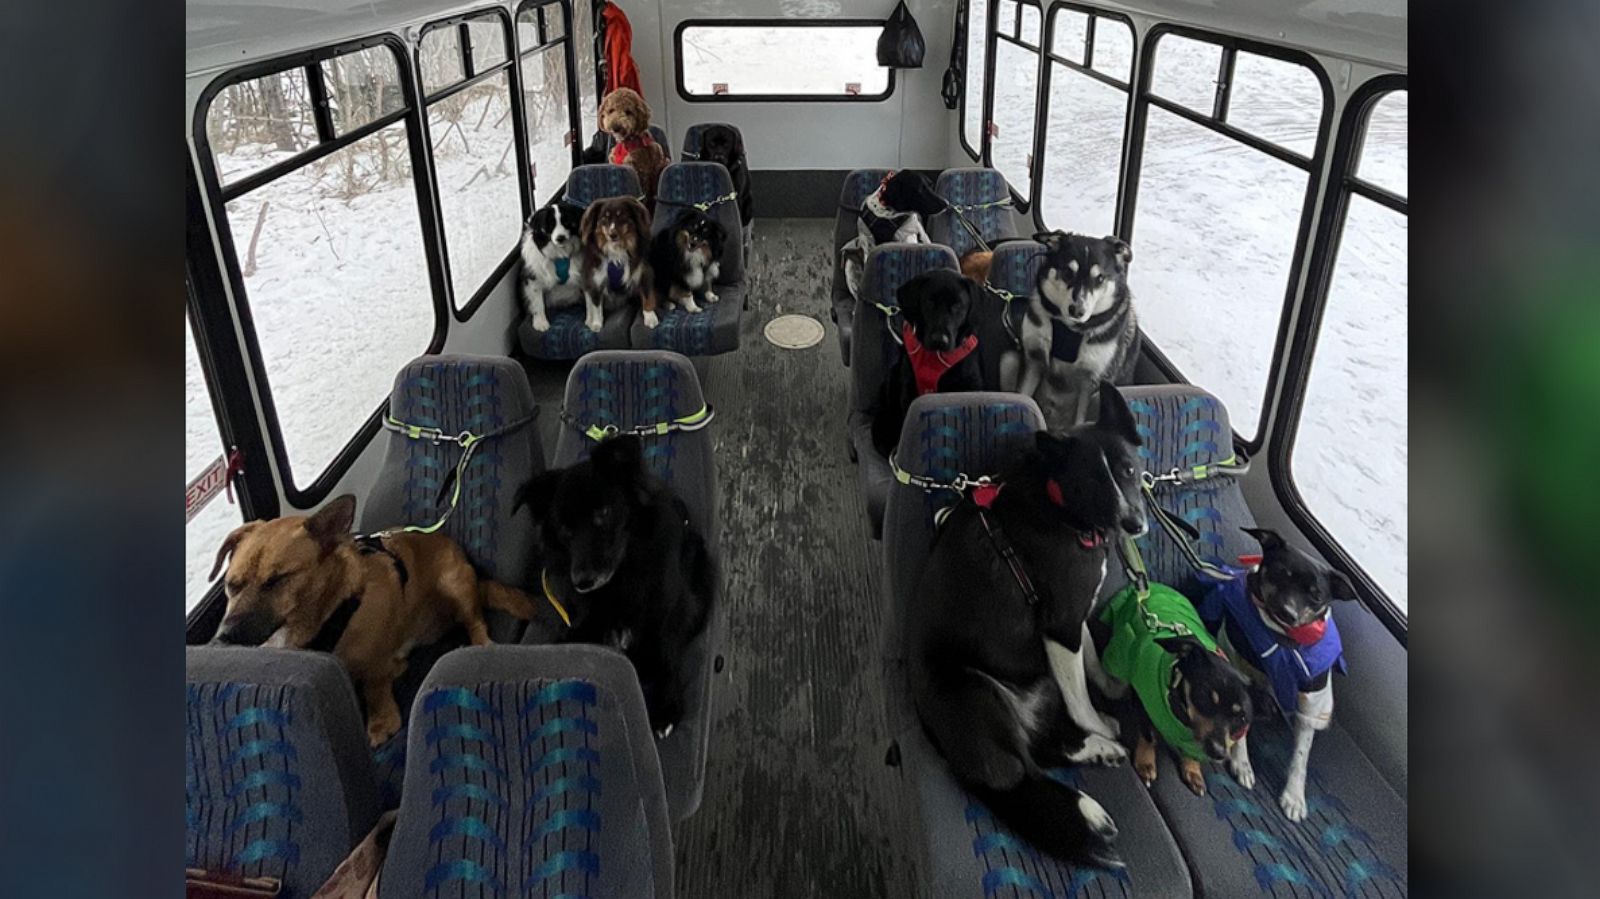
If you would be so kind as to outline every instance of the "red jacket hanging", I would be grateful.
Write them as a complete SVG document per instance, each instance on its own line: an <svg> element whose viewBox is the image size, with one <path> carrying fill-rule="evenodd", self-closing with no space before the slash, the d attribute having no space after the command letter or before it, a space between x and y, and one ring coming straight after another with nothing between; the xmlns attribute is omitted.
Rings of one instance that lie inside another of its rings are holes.
<svg viewBox="0 0 1600 899"><path fill-rule="evenodd" d="M638 69L631 55L631 44L632 34L631 25L627 17L616 3L606 2L601 11L603 22L603 51L606 62L607 77L604 93L608 94L620 87L629 87L643 95Z"/></svg>

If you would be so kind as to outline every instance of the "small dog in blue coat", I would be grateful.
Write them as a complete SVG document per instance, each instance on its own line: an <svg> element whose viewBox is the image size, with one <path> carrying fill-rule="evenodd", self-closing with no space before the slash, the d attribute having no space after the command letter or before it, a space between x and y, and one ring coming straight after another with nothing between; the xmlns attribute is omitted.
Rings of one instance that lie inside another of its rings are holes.
<svg viewBox="0 0 1600 899"><path fill-rule="evenodd" d="M1305 783L1310 750L1315 732L1329 727L1333 708L1332 671L1346 672L1339 632L1330 614L1331 603L1356 599L1354 588L1345 576L1319 560L1288 545L1277 533L1267 529L1244 528L1263 548L1259 562L1242 576L1213 586L1197 607L1206 626L1215 634L1220 628L1228 654L1249 665L1266 682L1281 713L1293 723L1293 750L1279 804L1287 819L1300 822L1306 815ZM1245 738L1234 743L1227 762L1230 773L1248 790L1255 783ZM1241 557L1241 561L1257 563L1254 557Z"/></svg>

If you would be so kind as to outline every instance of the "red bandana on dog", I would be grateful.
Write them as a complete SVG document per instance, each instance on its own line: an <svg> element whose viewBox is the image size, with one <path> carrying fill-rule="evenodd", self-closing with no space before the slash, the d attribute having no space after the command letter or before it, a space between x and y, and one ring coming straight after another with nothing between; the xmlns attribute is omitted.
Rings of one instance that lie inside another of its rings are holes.
<svg viewBox="0 0 1600 899"><path fill-rule="evenodd" d="M616 142L611 154L611 163L616 164L624 164L628 156L636 150L642 147L654 144L653 138L649 132L644 132Z"/></svg>
<svg viewBox="0 0 1600 899"><path fill-rule="evenodd" d="M927 351L918 340L910 323L904 323L902 329L903 342L916 380L918 396L936 392L939 380L946 371L958 364L974 351L978 342L976 334L971 334L952 350L945 352Z"/></svg>

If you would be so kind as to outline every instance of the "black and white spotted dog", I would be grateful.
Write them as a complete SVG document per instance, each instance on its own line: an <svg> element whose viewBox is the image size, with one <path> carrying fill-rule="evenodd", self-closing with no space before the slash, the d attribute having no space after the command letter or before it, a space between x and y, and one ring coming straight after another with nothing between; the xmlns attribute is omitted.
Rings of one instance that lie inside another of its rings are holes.
<svg viewBox="0 0 1600 899"><path fill-rule="evenodd" d="M575 305L583 299L579 274L578 235L582 210L558 200L534 213L525 224L521 246L523 264L521 281L524 301L534 331L543 333L550 328L547 312ZM600 321L586 321L593 331L600 330Z"/></svg>
<svg viewBox="0 0 1600 899"><path fill-rule="evenodd" d="M1126 382L1139 356L1141 339L1127 275L1132 256L1130 244L1116 237L1094 238L1056 231L1034 236L1045 248L1045 257L1018 336L1022 351L1003 355L1000 374L1002 389L1032 396L1039 404L1048 426L1067 429L1083 421L1101 384Z"/></svg>
<svg viewBox="0 0 1600 899"><path fill-rule="evenodd" d="M923 220L946 210L949 204L936 194L929 180L918 172L903 170L889 174L875 191L864 200L857 218L857 237L846 243L841 249L846 284L852 296L859 297L859 287L866 257L876 245L891 242L932 243L923 224Z"/></svg>

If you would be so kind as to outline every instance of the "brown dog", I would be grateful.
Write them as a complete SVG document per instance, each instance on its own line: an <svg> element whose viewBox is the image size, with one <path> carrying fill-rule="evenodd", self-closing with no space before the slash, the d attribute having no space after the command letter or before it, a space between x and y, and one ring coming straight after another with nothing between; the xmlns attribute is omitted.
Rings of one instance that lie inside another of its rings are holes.
<svg viewBox="0 0 1600 899"><path fill-rule="evenodd" d="M959 261L960 270L963 275L981 284L986 283L992 263L993 252L987 251L972 251L962 256Z"/></svg>
<svg viewBox="0 0 1600 899"><path fill-rule="evenodd" d="M665 150L655 142L649 131L651 112L649 105L639 93L623 86L606 95L599 106L598 117L601 130L611 135L615 142L609 161L615 164L624 164L633 168L637 174L648 206L653 210L660 174L668 163Z"/></svg>
<svg viewBox="0 0 1600 899"><path fill-rule="evenodd" d="M647 255L650 238L650 213L640 202L628 196L594 201L586 210L580 223L580 235L584 277L582 287L590 314L597 319L639 297L645 324L653 329L658 323L656 290Z"/></svg>
<svg viewBox="0 0 1600 899"><path fill-rule="evenodd" d="M336 614L348 617L348 624L332 648L364 694L369 742L378 746L401 728L401 718L392 683L404 670L412 647L438 640L452 624L463 624L473 645L490 643L482 612L485 607L499 608L525 620L534 613L530 598L520 591L488 580L480 580L464 552L451 538L438 534L402 533L357 541L351 536L356 504L353 495L338 497L312 516L291 516L246 523L229 534L218 551L212 577L228 562L225 586L228 607L213 642L298 648L310 646Z"/></svg>

